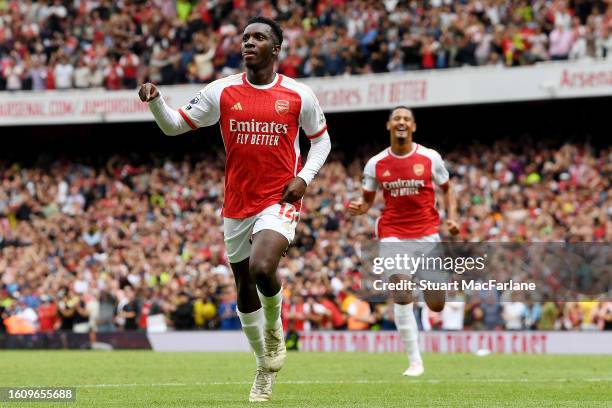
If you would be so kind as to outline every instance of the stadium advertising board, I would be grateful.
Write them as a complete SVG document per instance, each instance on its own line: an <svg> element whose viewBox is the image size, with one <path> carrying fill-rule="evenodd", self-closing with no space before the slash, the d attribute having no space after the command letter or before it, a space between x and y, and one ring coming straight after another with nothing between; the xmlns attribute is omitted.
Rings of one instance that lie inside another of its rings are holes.
<svg viewBox="0 0 612 408"><path fill-rule="evenodd" d="M131 349L136 350L151 349L147 334L143 332L134 331L130 332L114 332L98 333L94 342L88 333L56 332L15 335L0 334L0 349L75 349L126 350Z"/></svg>
<svg viewBox="0 0 612 408"><path fill-rule="evenodd" d="M311 78L302 80L314 90L326 113L387 109L400 104L418 107L537 100L560 98L574 98L612 95L612 60L599 62L560 62L507 69L499 67L477 67L442 70L357 76L349 77ZM93 123L147 121L152 118L147 106L139 101L135 91L72 90L66 91L0 93L0 125ZM161 86L166 101L173 107L185 103L200 90L201 85Z"/></svg>
<svg viewBox="0 0 612 408"><path fill-rule="evenodd" d="M500 331L436 331L423 333L420 340L421 351L436 353L464 353L539 354L612 354L612 333L592 332ZM399 352L404 350L399 335L394 331L313 331L300 333L299 350L307 352ZM250 347L241 332L231 332L157 333L148 335L152 348L157 351L213 351L217 352L248 351Z"/></svg>
<svg viewBox="0 0 612 408"><path fill-rule="evenodd" d="M420 350L428 353L527 354L612 354L612 333L592 332L524 331L431 331L422 333L420 340ZM88 335L75 333L61 333L30 335L0 336L0 347L7 349L118 349L150 349L163 352L249 352L249 345L241 331L189 332L144 333L138 332L99 333L95 345L90 344ZM304 352L369 352L373 353L404 352L404 348L397 331L310 331L299 333L298 350Z"/></svg>

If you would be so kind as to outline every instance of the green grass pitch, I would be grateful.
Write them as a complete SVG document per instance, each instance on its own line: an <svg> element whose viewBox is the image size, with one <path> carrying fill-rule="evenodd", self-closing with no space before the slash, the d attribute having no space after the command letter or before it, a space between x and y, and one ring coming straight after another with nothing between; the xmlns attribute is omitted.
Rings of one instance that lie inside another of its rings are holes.
<svg viewBox="0 0 612 408"><path fill-rule="evenodd" d="M372 407L612 407L612 356L495 355L480 357L469 355L424 355L426 373L418 378L405 378L400 375L407 366L406 356L398 353L380 354L348 353L290 353L286 365L278 375L272 402L255 404L273 407ZM2 407L40 407L47 406L70 407L253 407L247 401L254 370L254 359L249 353L159 353L144 351L93 352L89 351L4 351L0 353L0 386L77 386L77 403L0 403Z"/></svg>

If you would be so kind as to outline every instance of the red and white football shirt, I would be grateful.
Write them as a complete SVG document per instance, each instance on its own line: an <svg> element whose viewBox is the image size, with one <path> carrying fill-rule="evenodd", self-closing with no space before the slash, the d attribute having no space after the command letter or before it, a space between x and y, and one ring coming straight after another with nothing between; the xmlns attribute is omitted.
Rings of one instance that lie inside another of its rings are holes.
<svg viewBox="0 0 612 408"><path fill-rule="evenodd" d="M420 238L438 233L440 220L438 212L435 206L435 185L445 184L449 179L449 174L440 155L435 151L413 142L413 148L411 152L403 156L399 156L392 153L389 147L370 159L365 166L364 175L364 189L368 191L376 191L378 187L382 187L385 202L385 206L381 216L377 222L376 233L379 239L387 238L410 239Z"/></svg>
<svg viewBox="0 0 612 408"><path fill-rule="evenodd" d="M279 73L271 84L260 86L249 83L246 74L242 73L214 81L201 90L190 103L180 108L179 112L191 128L210 126L219 121L227 156L225 175L225 198L223 212L224 217L241 219L255 215L281 199L284 187L301 169L299 142L299 127L303 129L309 139L314 139L324 134L327 128L325 117L313 92L309 87ZM299 212L301 202L296 201L295 206Z"/></svg>

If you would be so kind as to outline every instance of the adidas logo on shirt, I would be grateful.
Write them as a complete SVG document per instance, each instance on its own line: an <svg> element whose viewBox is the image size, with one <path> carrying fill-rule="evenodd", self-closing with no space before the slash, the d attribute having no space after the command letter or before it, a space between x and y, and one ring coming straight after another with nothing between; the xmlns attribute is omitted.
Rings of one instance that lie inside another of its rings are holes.
<svg viewBox="0 0 612 408"><path fill-rule="evenodd" d="M232 110L237 110L241 111L243 110L241 105L240 102L238 102L232 106L231 109Z"/></svg>
<svg viewBox="0 0 612 408"><path fill-rule="evenodd" d="M387 177L391 175L389 171L390 170L386 170L383 174L383 177Z"/></svg>

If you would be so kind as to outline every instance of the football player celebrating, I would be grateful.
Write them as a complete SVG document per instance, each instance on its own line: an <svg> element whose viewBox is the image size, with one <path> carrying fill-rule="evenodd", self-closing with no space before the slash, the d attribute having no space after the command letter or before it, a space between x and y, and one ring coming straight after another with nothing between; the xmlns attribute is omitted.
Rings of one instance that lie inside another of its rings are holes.
<svg viewBox="0 0 612 408"><path fill-rule="evenodd" d="M150 83L142 85L139 91L140 100L147 102L156 122L166 135L176 135L219 122L227 156L225 172L225 197L223 207L225 245L237 287L238 296L237 307L243 330L255 354L257 366L255 379L249 397L249 401L268 401L271 396L273 380L287 358L280 315L282 294L276 271L280 259L294 237L302 200L307 187L326 160L331 147L325 117L312 90L305 85L275 72L275 66L283 39L282 29L275 21L262 17L255 17L248 22L243 32L241 49L247 72L217 80L207 85L189 103L176 110L169 107L155 86ZM312 143L306 162L302 168L299 147L300 126Z"/></svg>
<svg viewBox="0 0 612 408"><path fill-rule="evenodd" d="M440 218L435 205L435 185L439 186L442 192L444 205L447 213L446 226L451 234L456 235L459 231L456 219L456 203L449 179L449 174L440 155L435 151L413 142L412 137L417 128L412 110L406 107L396 107L391 111L386 127L390 134L390 146L369 160L364 169L363 198L350 202L348 210L351 215L365 214L373 204L377 189L382 187L385 206L381 216L377 221L375 234L381 243L392 242L408 242L431 243L440 242L439 231ZM411 291L393 291L395 323L410 361L409 367L403 374L407 376L418 376L425 372L418 344L418 328L413 309ZM426 304L434 311L440 311L444 308L445 296L444 291L424 291ZM409 279L406 275L394 274L389 280Z"/></svg>

